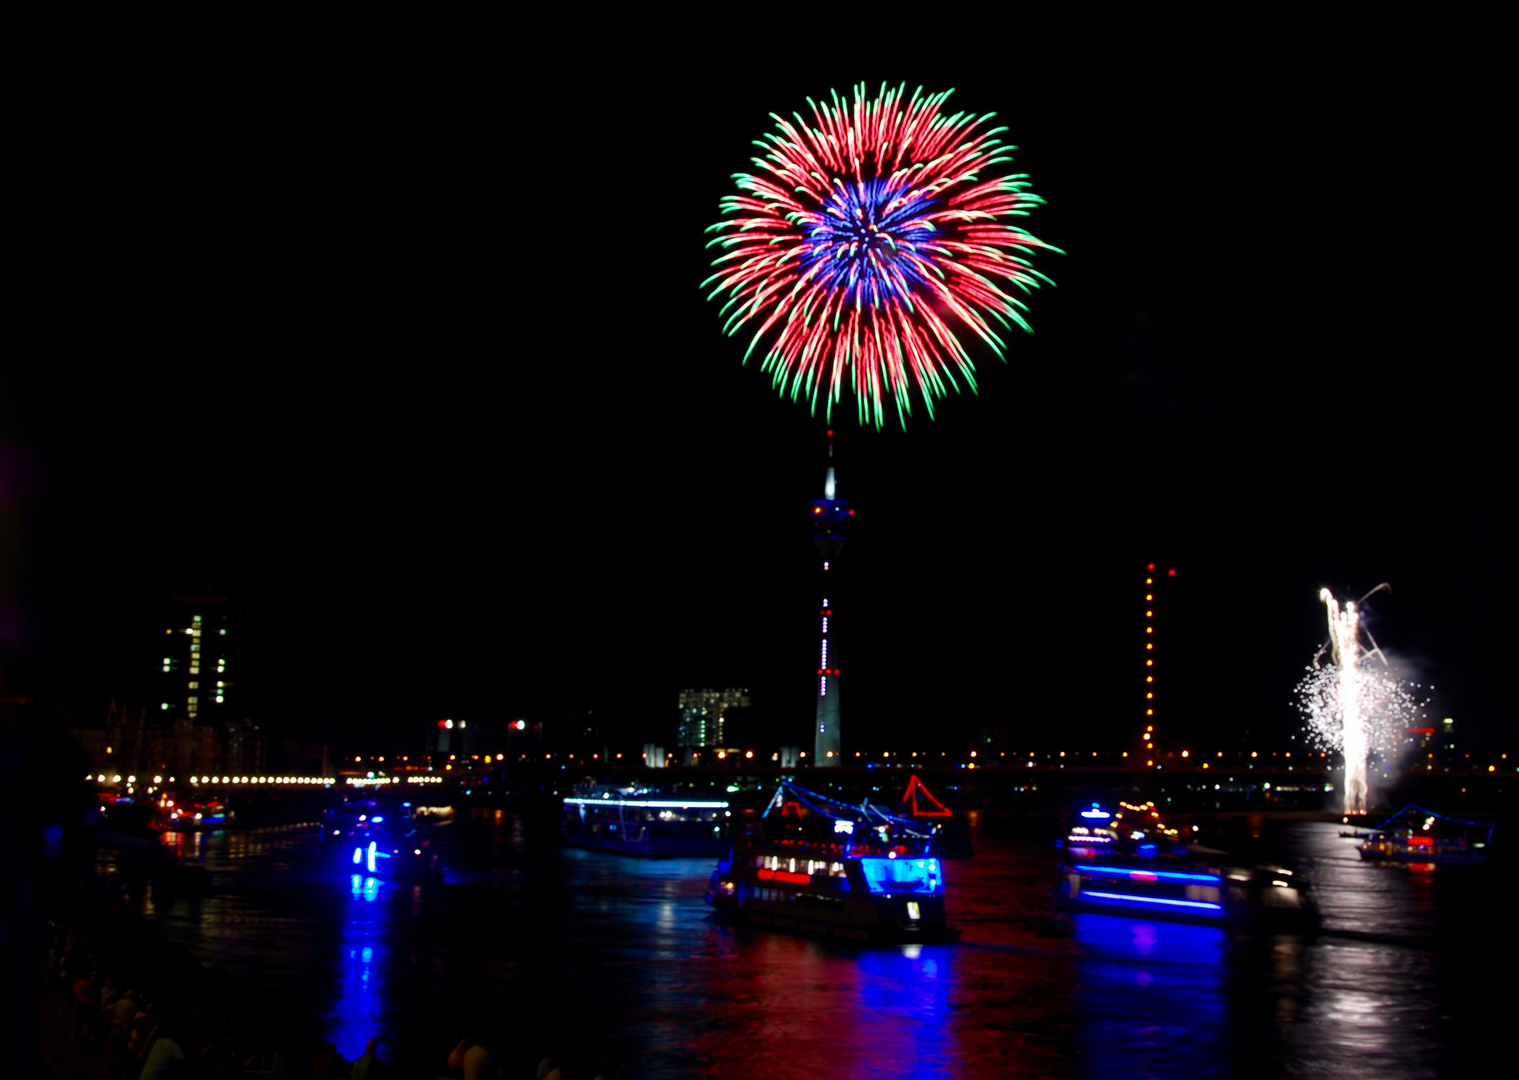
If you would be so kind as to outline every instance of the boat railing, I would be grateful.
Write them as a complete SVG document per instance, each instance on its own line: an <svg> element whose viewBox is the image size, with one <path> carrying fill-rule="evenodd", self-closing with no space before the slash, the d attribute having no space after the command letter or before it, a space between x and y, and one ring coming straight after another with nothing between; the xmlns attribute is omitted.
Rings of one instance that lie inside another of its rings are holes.
<svg viewBox="0 0 1519 1080"><path fill-rule="evenodd" d="M757 829L751 829L745 837L751 845L783 851L794 851L835 858L877 857L882 858L921 858L931 855L929 844L880 843L869 840L849 841L813 840L801 837L776 837Z"/></svg>

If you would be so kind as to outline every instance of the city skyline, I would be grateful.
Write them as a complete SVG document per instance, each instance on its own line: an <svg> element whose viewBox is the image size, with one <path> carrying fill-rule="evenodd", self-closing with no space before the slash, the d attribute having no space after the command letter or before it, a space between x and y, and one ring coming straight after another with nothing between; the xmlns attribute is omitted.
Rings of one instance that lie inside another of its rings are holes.
<svg viewBox="0 0 1519 1080"><path fill-rule="evenodd" d="M390 147L423 138L424 127L357 126L328 146L292 92L258 104L285 129L238 118L201 122L237 94L227 86L133 128L109 109L88 112L90 130L126 164L120 194L150 208L183 261L131 234L116 211L81 209L80 234L125 236L85 290L97 315L4 379L0 455L8 538L1 677L9 690L64 702L84 724L92 702L156 700L131 682L155 656L134 651L166 596L214 591L244 607L243 709L269 733L308 731L333 744L451 715L561 720L590 711L632 733L667 722L672 695L685 686L749 686L759 711L805 746L815 711L815 555L802 517L815 486L823 418L776 396L703 299L703 231L770 113L862 78L955 88L959 107L997 112L1041 196L1037 233L1061 249L1007 363L977 354L978 395L951 396L909 433L836 424L852 503L848 727L908 744L920 730L963 743L990 722L1038 734L1077 727L1092 745L1130 745L1134 726L1135 569L1164 551L1189 591L1187 617L1164 628L1182 663L1167 670L1167 745L1218 730L1281 742L1297 729L1292 689L1323 639L1321 587L1349 596L1391 581L1369 614L1378 642L1413 663L1467 738L1498 741L1511 723L1501 684L1513 533L1499 497L1504 419L1478 371L1489 350L1478 239L1493 196L1483 97L1414 93L1391 64L1359 59L1364 98L1304 49L1305 75L1284 86L1264 61L1227 71L1221 62L1044 65L1029 77L945 69L856 71L829 64L770 71L694 104L695 118L673 143L655 242L585 291L548 287L529 304L471 237L508 235L461 139L428 137L428 164L388 173ZM598 206L610 161L639 161L640 125L597 105L598 156L533 204ZM187 190L159 185L188 161L239 162L246 143L263 169L300 165L322 199L265 192L264 172L225 168ZM601 98L628 73L608 58L526 124L543 146L570 155L556 110ZM557 225L529 221L517 243L541 254L545 281L591 282ZM1413 208L1386 157L1394 145L1450 200ZM1397 278L1410 218L1440 247L1440 267ZM69 379L70 359L151 344L155 358ZM460 137L486 114L454 117Z"/></svg>

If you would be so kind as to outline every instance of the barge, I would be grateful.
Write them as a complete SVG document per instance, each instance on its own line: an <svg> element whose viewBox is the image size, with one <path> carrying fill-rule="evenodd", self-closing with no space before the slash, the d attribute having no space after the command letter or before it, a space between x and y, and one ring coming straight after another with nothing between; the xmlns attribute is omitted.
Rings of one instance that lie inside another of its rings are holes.
<svg viewBox="0 0 1519 1080"><path fill-rule="evenodd" d="M593 850L648 857L713 857L728 850L729 803L723 800L695 799L630 788L580 786L574 795L564 799L561 829L566 844Z"/></svg>

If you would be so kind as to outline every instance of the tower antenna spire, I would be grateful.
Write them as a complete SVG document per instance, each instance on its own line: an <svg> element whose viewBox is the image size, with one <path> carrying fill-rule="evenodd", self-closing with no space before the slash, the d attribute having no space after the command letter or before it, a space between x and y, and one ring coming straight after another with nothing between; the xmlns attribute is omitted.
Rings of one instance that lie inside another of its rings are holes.
<svg viewBox="0 0 1519 1080"><path fill-rule="evenodd" d="M828 430L828 461L824 489L824 500L831 501L836 498L836 487L835 472L833 462L834 452L832 436L833 432Z"/></svg>
<svg viewBox="0 0 1519 1080"><path fill-rule="evenodd" d="M814 528L813 540L822 558L823 581L822 586L823 599L819 612L820 642L813 766L834 766L842 764L840 712L841 669L835 640L834 615L836 594L834 565L845 544L848 518L854 513L846 501L838 499L834 465L833 430L828 430L828 461L824 486L824 498L811 503Z"/></svg>

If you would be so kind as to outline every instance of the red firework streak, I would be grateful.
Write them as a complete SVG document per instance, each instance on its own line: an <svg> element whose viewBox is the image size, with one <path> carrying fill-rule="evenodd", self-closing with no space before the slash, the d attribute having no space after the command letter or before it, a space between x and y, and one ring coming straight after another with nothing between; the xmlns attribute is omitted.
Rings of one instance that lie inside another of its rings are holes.
<svg viewBox="0 0 1519 1080"><path fill-rule="evenodd" d="M814 122L773 116L778 130L767 134L754 172L734 175L739 192L720 201L727 218L707 230L716 234L712 298L724 296L725 333L754 330L745 359L766 340L764 366L781 392L807 398L815 412L820 396L828 416L846 387L855 395L860 420L881 426L887 396L904 425L915 389L932 417L934 400L963 383L975 390L974 362L956 332L968 330L1003 358L1003 329L1028 328L1021 296L1046 280L1028 261L1033 248L1053 249L1017 224L1041 199L1029 191L1025 174L998 174L1012 159L989 115L947 114L943 107L951 92L904 97L904 86L868 97L862 83L847 102L835 93L824 105L808 100Z"/></svg>

